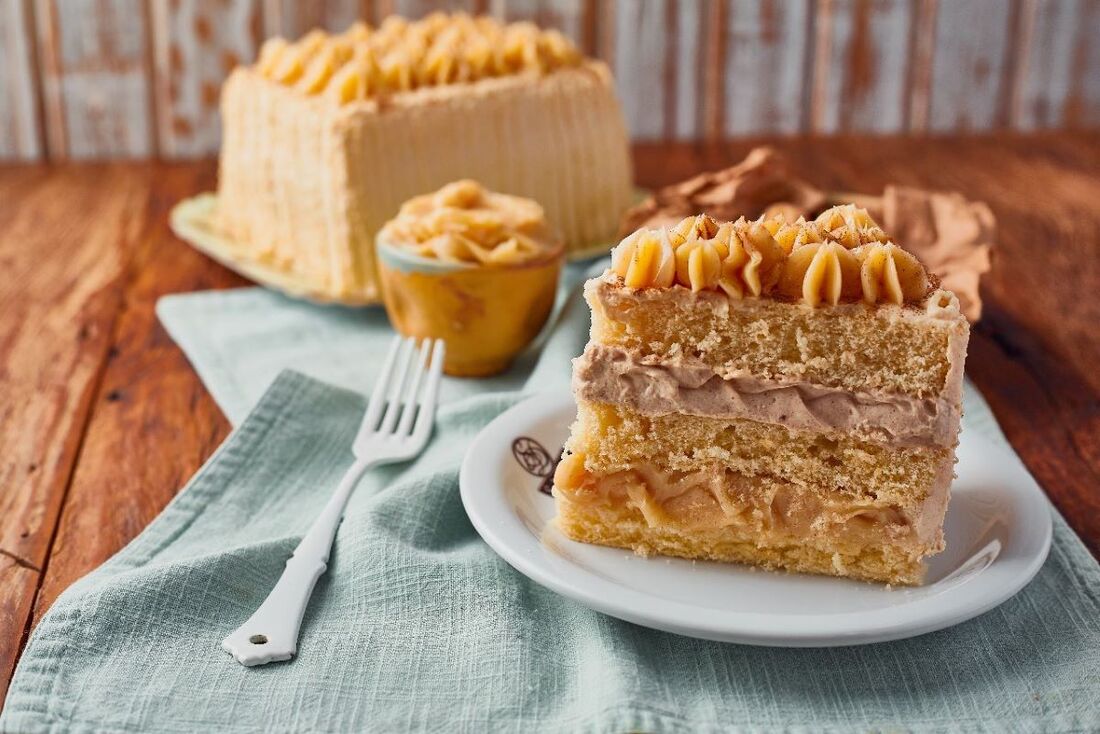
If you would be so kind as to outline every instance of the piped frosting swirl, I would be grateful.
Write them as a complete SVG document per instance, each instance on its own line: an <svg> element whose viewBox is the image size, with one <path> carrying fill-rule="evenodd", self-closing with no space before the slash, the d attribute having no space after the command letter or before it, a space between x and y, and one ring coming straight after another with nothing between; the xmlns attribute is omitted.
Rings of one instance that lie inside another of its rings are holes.
<svg viewBox="0 0 1100 734"><path fill-rule="evenodd" d="M864 208L847 205L830 208L813 220L786 221L782 216L764 217L754 221L718 222L705 215L686 218L671 227L639 230L626 237L612 252L612 269L632 288L684 286L694 291L721 290L734 299L763 296L800 300L812 306L852 302L904 304L922 302L935 286L933 280L916 257L894 244Z"/></svg>
<svg viewBox="0 0 1100 734"><path fill-rule="evenodd" d="M485 266L511 266L540 261L560 254L562 243L547 221L541 206L530 199L490 192L473 180L461 180L447 185L434 193L416 197L403 204L397 216L385 224L378 234L378 242L398 247L418 256L446 262Z"/></svg>
<svg viewBox="0 0 1100 734"><path fill-rule="evenodd" d="M376 30L358 22L339 35L313 30L294 43L277 37L263 43L255 69L260 75L309 95L326 95L341 104L422 88L474 82L480 79L525 74L539 75L582 63L583 56L571 41L556 30L542 30L530 22L504 24L489 16L473 17L463 13L434 13L413 23L397 16L388 17Z"/></svg>
<svg viewBox="0 0 1100 734"><path fill-rule="evenodd" d="M778 268L785 254L770 233L758 222L733 222L719 223L707 216L688 217L670 229L640 230L629 236L612 252L612 267L632 287L684 285L695 291L721 289L732 297L759 296L772 287L779 273Z"/></svg>

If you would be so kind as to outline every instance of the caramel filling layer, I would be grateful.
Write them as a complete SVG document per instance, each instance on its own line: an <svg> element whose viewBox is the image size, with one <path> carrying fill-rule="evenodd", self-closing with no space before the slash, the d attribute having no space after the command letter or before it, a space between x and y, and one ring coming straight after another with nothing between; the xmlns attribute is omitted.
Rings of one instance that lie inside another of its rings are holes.
<svg viewBox="0 0 1100 734"><path fill-rule="evenodd" d="M915 557L939 550L942 544L935 515L941 519L946 499L940 491L915 510L851 499L828 493L810 493L784 483L741 476L717 464L692 472L673 472L642 462L631 469L607 474L595 474L582 470L572 456L563 461L555 477L555 494L562 500L584 508L585 512L619 517L624 508L633 508L650 528L671 526L697 533L721 531L751 540L761 547L805 542L851 554L866 547L888 545L910 549Z"/></svg>
<svg viewBox="0 0 1100 734"><path fill-rule="evenodd" d="M961 415L960 407L944 399L921 399L908 396L859 393L797 381L786 382L739 375L721 376L702 362L688 359L664 360L635 354L619 347L591 343L574 363L574 392L583 400L627 406L644 415L680 413L719 418L742 419L777 424L796 430L852 432L871 440L902 446L955 446Z"/></svg>

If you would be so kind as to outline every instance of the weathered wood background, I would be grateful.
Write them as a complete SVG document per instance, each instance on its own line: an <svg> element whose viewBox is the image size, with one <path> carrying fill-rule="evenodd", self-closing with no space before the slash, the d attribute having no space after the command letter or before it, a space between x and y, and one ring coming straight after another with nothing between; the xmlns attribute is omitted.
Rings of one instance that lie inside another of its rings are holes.
<svg viewBox="0 0 1100 734"><path fill-rule="evenodd" d="M376 0L0 0L0 159L19 160L207 156L218 147L217 101L220 82L235 63L251 61L263 39L274 34L295 37L317 25L339 31L359 17L374 23L392 12L416 17L437 8L484 12L559 28L588 52L612 64L633 136L640 140L708 140L745 135L783 133L934 133L1001 129L1100 128L1100 0Z"/></svg>

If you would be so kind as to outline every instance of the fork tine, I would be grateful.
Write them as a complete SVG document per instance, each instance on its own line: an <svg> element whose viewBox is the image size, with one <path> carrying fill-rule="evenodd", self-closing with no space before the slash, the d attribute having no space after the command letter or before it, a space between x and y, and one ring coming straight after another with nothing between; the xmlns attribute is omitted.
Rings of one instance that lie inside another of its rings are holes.
<svg viewBox="0 0 1100 734"><path fill-rule="evenodd" d="M421 343L420 350L416 358L417 363L414 375L408 384L403 402L403 410L401 419L396 431L397 436L406 436L410 431L417 405L421 382L431 356L434 340L425 338Z"/></svg>
<svg viewBox="0 0 1100 734"><path fill-rule="evenodd" d="M435 340L427 382L413 431L413 438L419 441L426 440L433 424L439 388L442 376L442 369L445 353L445 342L441 339Z"/></svg>
<svg viewBox="0 0 1100 734"><path fill-rule="evenodd" d="M373 429L378 423L385 405L385 397L391 374L399 352L404 340L398 335L392 341L381 372L375 383L362 424L361 432Z"/></svg>
<svg viewBox="0 0 1100 734"><path fill-rule="evenodd" d="M415 350L416 338L410 337L404 340L398 362L399 366L394 378L391 382L391 388L388 399L388 404L381 423L378 429L379 433L387 433L391 432L396 421L400 406L400 398L409 377L411 362Z"/></svg>

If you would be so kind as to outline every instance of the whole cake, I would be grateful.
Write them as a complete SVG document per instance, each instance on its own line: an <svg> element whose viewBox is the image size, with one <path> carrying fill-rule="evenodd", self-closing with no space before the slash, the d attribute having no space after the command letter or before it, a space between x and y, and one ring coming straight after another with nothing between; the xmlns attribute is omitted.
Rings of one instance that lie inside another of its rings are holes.
<svg viewBox="0 0 1100 734"><path fill-rule="evenodd" d="M373 249L374 234L407 200L459 179L474 179L493 190L535 199L561 232L570 251L614 240L619 216L631 204L632 188L627 136L610 73L603 63L583 57L563 35L524 23L505 25L491 18L436 14L414 23L392 16L374 30L358 24L339 36L313 31L295 43L276 38L264 44L257 64L236 69L224 85L222 96L223 139L218 190L218 222L249 258L292 273L319 293L343 301L369 301L379 297Z"/></svg>
<svg viewBox="0 0 1100 734"><path fill-rule="evenodd" d="M586 284L585 296L592 309L591 340L573 367L578 416L553 482L560 528L569 538L654 554L749 563L775 568L903 584L921 583L924 558L943 549L942 524L948 501L961 415L962 378L969 328L952 293L944 291L913 256L896 245L864 211L851 205L828 209L814 221L787 222L780 218L718 222L706 216L689 217L671 227L637 230L613 251L611 270Z"/></svg>

